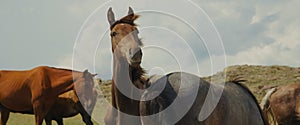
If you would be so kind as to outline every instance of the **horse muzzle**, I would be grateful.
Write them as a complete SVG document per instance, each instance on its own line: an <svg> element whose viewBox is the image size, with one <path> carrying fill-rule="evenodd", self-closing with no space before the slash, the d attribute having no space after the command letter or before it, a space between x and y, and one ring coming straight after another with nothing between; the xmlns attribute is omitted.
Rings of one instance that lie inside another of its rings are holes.
<svg viewBox="0 0 300 125"><path fill-rule="evenodd" d="M136 50L134 54L131 58L131 65L140 65L142 58L142 52L140 48L137 50Z"/></svg>

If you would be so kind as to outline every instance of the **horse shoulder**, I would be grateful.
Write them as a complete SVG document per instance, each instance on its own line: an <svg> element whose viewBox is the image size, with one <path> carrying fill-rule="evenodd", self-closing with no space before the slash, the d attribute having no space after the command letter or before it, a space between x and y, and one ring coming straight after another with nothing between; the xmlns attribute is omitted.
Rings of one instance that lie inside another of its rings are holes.
<svg viewBox="0 0 300 125"><path fill-rule="evenodd" d="M46 90L51 88L51 80L50 80L48 72L49 68L50 67L44 66L40 66L35 68L30 71L31 73L29 74L33 74L27 79L31 79L29 80L33 82L29 82L32 84L32 89L34 89L34 91L39 91Z"/></svg>

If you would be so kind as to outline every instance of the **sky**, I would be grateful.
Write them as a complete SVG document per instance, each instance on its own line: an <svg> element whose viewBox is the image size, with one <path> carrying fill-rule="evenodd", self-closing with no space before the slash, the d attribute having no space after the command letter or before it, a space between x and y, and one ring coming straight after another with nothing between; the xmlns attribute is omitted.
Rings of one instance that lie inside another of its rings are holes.
<svg viewBox="0 0 300 125"><path fill-rule="evenodd" d="M7 0L0 1L0 35L0 70L23 70L42 65L47 65L56 67L71 68L82 71L87 68L94 73L98 73L98 77L105 79L110 79L112 75L111 70L112 58L109 34L109 25L107 21L106 14L109 7L112 7L117 19L126 15L129 5L133 8L135 12L141 16L136 22L140 31L140 36L144 42L143 53L144 53L142 66L145 68L148 74L164 74L176 71L183 71L188 72L202 76L206 76L223 70L224 67L234 65L283 65L295 67L300 67L300 15L298 8L300 4L300 0L291 0L287 1L277 0L252 1L246 0L179 0L175 2L170 0L155 0L151 1L143 0L114 0L110 1L106 0L90 0L86 1L76 0L55 0L47 1L29 0L25 1Z"/></svg>

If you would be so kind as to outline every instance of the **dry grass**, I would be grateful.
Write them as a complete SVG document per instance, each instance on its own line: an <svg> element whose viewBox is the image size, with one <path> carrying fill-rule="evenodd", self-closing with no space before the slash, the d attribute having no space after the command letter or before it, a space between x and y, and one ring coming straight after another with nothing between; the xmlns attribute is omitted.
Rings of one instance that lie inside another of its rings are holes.
<svg viewBox="0 0 300 125"><path fill-rule="evenodd" d="M300 68L295 68L284 66L263 66L243 65L239 65L237 66L231 66L227 68L222 72L216 73L218 74L213 75L214 82L216 83L220 82L219 79L225 76L226 76L226 81L229 81L238 78L245 80L246 80L244 84L249 87L249 88L254 94L257 98L257 99L260 103L262 97L265 95L267 89L272 87L277 86L294 83L298 82L299 84L300 82ZM209 81L212 77L211 76L203 78Z"/></svg>

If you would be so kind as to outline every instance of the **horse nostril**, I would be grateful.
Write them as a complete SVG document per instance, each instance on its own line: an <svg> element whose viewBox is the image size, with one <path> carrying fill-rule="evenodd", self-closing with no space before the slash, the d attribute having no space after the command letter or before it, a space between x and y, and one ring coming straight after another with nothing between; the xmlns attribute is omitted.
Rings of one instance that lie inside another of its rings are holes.
<svg viewBox="0 0 300 125"><path fill-rule="evenodd" d="M141 59L142 55L141 49L138 49L133 53L132 58L132 59L137 60Z"/></svg>
<svg viewBox="0 0 300 125"><path fill-rule="evenodd" d="M132 56L131 47L129 50L129 55Z"/></svg>

